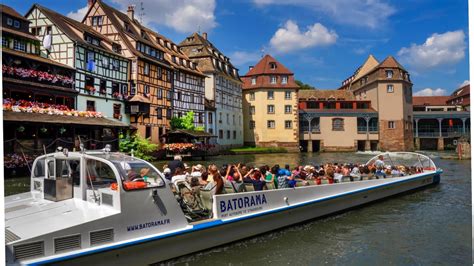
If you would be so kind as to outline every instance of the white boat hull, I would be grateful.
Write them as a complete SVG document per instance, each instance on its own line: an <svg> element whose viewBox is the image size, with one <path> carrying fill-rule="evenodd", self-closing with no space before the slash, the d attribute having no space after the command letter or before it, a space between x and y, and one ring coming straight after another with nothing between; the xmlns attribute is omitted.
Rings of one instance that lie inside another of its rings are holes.
<svg viewBox="0 0 474 266"><path fill-rule="evenodd" d="M338 212L398 194L438 183L440 178L440 171L406 177L346 183L331 185L304 187L300 188L236 194L228 194L216 199L223 198L240 195L265 194L267 201L278 196L289 198L289 202L286 206L274 208L271 203L268 210L258 210L254 213L229 218L212 220L191 226L185 229L170 233L151 236L119 243L115 243L92 250L82 250L75 253L65 254L61 257L33 261L37 263L76 265L101 264L144 265L158 262L214 247L312 219ZM324 189L324 188L339 191L323 197L292 203L291 198L307 190L303 195L308 194L312 191ZM219 205L214 203L214 214Z"/></svg>

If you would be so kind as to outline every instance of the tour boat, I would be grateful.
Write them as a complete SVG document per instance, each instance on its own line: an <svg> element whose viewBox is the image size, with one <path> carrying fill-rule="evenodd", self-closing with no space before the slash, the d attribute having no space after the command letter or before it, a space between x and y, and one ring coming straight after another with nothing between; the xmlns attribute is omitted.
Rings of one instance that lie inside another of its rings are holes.
<svg viewBox="0 0 474 266"><path fill-rule="evenodd" d="M415 153L382 153L386 163L394 164L413 165L423 170L419 173L407 176L332 184L303 186L292 188L224 194L211 196L209 191L200 191L199 206L190 206L189 196L182 199L176 189L172 191L170 183L155 166L145 161L124 154L112 152L107 149L96 151L69 152L65 149L38 157L33 163L30 192L5 197L6 261L8 265L42 264L93 265L144 265L158 262L250 237L266 232L347 209L440 182L441 171L428 156ZM129 181L131 176L137 176L139 181ZM181 192L186 191L186 187L181 187ZM372 163L377 157L367 162Z"/></svg>

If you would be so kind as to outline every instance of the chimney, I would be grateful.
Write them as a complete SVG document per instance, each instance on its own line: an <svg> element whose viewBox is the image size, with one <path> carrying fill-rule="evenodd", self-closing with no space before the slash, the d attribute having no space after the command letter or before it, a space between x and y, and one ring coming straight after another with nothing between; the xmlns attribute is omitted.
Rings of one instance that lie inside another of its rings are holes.
<svg viewBox="0 0 474 266"><path fill-rule="evenodd" d="M129 5L128 8L127 13L127 15L133 22L134 18L134 5Z"/></svg>
<svg viewBox="0 0 474 266"><path fill-rule="evenodd" d="M88 4L87 5L89 9L95 2L95 0L89 0L87 2Z"/></svg>
<svg viewBox="0 0 474 266"><path fill-rule="evenodd" d="M203 32L202 34L203 38L207 40L208 36L207 37L207 32Z"/></svg>
<svg viewBox="0 0 474 266"><path fill-rule="evenodd" d="M253 69L255 67L253 66L249 66L249 71Z"/></svg>

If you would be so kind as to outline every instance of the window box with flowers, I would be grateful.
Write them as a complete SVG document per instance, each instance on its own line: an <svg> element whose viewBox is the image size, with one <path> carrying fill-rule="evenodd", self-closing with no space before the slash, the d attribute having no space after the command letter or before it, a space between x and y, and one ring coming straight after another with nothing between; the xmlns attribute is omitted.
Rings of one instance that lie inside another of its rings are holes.
<svg viewBox="0 0 474 266"><path fill-rule="evenodd" d="M20 78L23 80L28 80L30 81L56 85L70 87L74 84L74 80L70 77L57 74L51 74L47 72L30 69L23 68L19 67L15 67L4 65L2 65L2 71L3 75L9 77Z"/></svg>

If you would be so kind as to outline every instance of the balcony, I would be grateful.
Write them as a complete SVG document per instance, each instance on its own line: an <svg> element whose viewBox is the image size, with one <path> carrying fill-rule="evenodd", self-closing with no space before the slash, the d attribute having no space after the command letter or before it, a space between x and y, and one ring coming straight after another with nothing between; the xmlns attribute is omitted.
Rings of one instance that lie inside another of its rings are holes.
<svg viewBox="0 0 474 266"><path fill-rule="evenodd" d="M300 125L300 133L306 134L310 132L310 130L309 126L304 126ZM322 133L320 131L320 126L318 125L311 127L311 133L316 134L318 134Z"/></svg>
<svg viewBox="0 0 474 266"><path fill-rule="evenodd" d="M31 82L62 87L68 88L72 88L74 81L73 79L67 76L56 74L51 74L47 72L31 69L2 65L2 72L4 78L11 78L16 80L20 80L24 82Z"/></svg>
<svg viewBox="0 0 474 266"><path fill-rule="evenodd" d="M470 128L466 127L464 131L462 126L445 127L441 127L441 133L440 135L439 128L439 127L434 126L432 127L419 127L417 136L416 128L413 132L413 133L415 137L434 138L443 137L447 138L454 137L469 136L470 134Z"/></svg>
<svg viewBox="0 0 474 266"><path fill-rule="evenodd" d="M367 127L365 126L358 126L357 128L358 134L365 134L367 131ZM378 133L378 127L376 126L369 126L369 134L374 134Z"/></svg>

